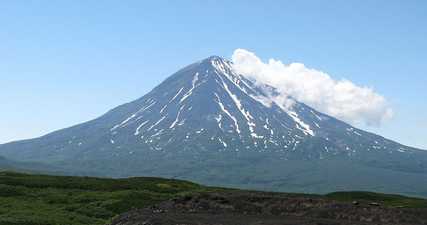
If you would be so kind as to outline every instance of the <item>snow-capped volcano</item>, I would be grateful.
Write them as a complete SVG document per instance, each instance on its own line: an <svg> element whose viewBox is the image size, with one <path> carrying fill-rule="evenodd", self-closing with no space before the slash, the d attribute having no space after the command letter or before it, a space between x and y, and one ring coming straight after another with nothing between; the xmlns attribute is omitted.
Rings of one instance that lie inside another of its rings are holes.
<svg viewBox="0 0 427 225"><path fill-rule="evenodd" d="M383 150L403 152L408 149L401 147L386 149L391 142L378 137L373 140L369 139L370 135L328 116L318 112L302 103L287 99L293 105L287 106L275 101L274 89L265 85L260 85L234 72L231 62L219 57L214 56L187 67L171 77L161 85L138 101L140 105L135 111L127 115L110 129L111 136L110 140L111 144L119 145L126 145L126 141L133 135L136 142L140 142L148 149L160 151L175 151L176 146L182 145L181 150L190 149L194 150L205 149L208 143L211 151L258 151L281 152L283 158L290 157L301 145L306 151L308 146L302 146L303 141L314 139L325 142L323 148L314 147L309 155L302 155L306 158L323 158L329 155L344 154L349 156L354 155L359 151ZM345 134L346 138L363 140L364 144L342 143L336 134Z"/></svg>
<svg viewBox="0 0 427 225"><path fill-rule="evenodd" d="M234 72L229 61L214 56L186 68L173 76L141 100L141 107L111 128L111 142L119 144L123 133L134 135L136 139L146 144L149 149L163 151L186 142L191 144L183 148L205 148L206 142L213 146L212 151L240 151L246 149L258 151L283 151L297 147L298 141L306 136L315 136L315 130L326 116L320 114L300 104L296 104L290 109L286 109L272 101L271 88L256 86L253 82ZM302 110L308 110L308 114L303 112L305 119L298 117Z"/></svg>
<svg viewBox="0 0 427 225"><path fill-rule="evenodd" d="M204 183L287 191L306 191L319 192L346 189L377 189L381 191L423 195L427 193L390 183L397 177L402 177L406 183L417 182L422 178L427 186L427 152L404 146L379 136L353 127L348 124L317 111L305 104L292 99L278 99L274 88L256 82L236 73L231 62L220 57L213 56L181 69L140 99L120 106L92 121L52 133L36 139L0 145L0 155L16 160L29 160L59 166L70 173L110 176L160 176L186 178ZM379 186L371 176L380 173L388 186ZM352 176L357 177L354 181L345 180ZM360 179L360 174L367 174Z"/></svg>

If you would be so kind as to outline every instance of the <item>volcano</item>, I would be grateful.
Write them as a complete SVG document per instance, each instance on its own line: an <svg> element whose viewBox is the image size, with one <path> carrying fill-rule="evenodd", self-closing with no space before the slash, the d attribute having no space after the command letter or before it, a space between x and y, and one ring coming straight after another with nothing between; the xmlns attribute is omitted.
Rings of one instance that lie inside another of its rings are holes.
<svg viewBox="0 0 427 225"><path fill-rule="evenodd" d="M333 117L317 111L309 106L290 97L279 102L275 88L257 82L235 72L232 62L217 56L212 56L181 69L141 98L117 107L96 119L37 138L0 145L0 155L15 161L34 162L50 165L68 174L116 177L145 176L157 176L192 180L203 184L274 191L322 193L341 190L365 190L404 194L427 197L427 151L405 146L377 135L354 127Z"/></svg>

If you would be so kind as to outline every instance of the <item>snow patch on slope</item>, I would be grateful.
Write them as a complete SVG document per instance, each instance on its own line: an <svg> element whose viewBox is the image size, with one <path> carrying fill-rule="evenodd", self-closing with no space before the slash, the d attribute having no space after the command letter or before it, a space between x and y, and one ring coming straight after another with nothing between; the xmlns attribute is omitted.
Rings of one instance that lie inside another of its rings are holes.
<svg viewBox="0 0 427 225"><path fill-rule="evenodd" d="M299 118L297 113L292 111L287 111L288 115L297 123L297 128L301 130L305 135L310 134L308 135L314 136L314 131L310 129L310 127L309 125L305 123Z"/></svg>
<svg viewBox="0 0 427 225"><path fill-rule="evenodd" d="M192 82L192 87L183 97L180 101L180 103L181 103L186 100L190 95L191 97L191 95L196 87L197 87L196 84L199 78L199 73L197 72L194 76Z"/></svg>
<svg viewBox="0 0 427 225"><path fill-rule="evenodd" d="M235 127L236 132L239 134L241 133L237 120L225 107L223 103L221 101L217 93L215 93L215 94L217 101L218 105L219 105L221 110L228 116L233 120Z"/></svg>
<svg viewBox="0 0 427 225"><path fill-rule="evenodd" d="M169 128L171 129L175 127L175 125L179 122L179 118L182 111L185 106L184 104L183 106L181 106L177 114L175 121L171 124Z"/></svg>

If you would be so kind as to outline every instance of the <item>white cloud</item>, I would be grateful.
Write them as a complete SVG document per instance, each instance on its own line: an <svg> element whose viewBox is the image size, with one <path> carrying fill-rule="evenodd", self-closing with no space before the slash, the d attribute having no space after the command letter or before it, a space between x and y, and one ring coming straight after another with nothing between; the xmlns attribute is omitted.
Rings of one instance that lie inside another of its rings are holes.
<svg viewBox="0 0 427 225"><path fill-rule="evenodd" d="M377 126L387 119L391 118L393 113L385 98L372 90L371 88L358 86L348 80L335 80L330 76L324 72L308 68L304 64L298 63L284 64L280 61L271 59L266 63L263 62L253 53L243 49L238 49L233 52L232 60L234 65L234 69L239 73L257 81L277 88L280 94L278 99L286 100L290 96L314 108L319 111L353 124L361 123Z"/></svg>

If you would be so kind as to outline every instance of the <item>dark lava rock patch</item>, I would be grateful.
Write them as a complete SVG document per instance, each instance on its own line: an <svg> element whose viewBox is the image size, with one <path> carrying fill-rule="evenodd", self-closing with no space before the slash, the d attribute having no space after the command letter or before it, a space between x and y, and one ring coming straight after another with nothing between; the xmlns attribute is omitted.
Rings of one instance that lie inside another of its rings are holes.
<svg viewBox="0 0 427 225"><path fill-rule="evenodd" d="M379 204L370 202L360 202L354 203L339 202L315 196L311 197L300 195L264 193L256 192L233 191L222 193L205 193L195 194L173 199L148 208L135 210L123 214L117 217L112 221L111 225L232 225L422 225L427 224L427 209L416 209L384 207Z"/></svg>

